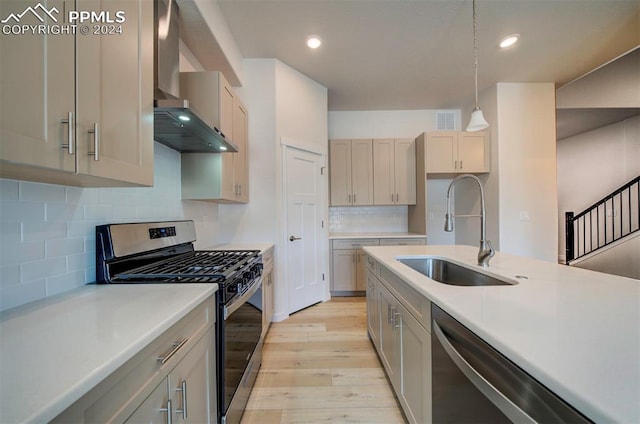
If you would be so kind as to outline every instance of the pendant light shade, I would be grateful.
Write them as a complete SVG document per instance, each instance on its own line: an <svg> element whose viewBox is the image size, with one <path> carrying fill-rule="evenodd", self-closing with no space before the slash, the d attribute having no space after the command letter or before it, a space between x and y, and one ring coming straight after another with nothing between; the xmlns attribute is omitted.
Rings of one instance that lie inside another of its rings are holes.
<svg viewBox="0 0 640 424"><path fill-rule="evenodd" d="M489 127L489 123L484 118L482 110L478 107L475 107L471 115L470 121L466 129L467 132L471 132L480 131L485 129Z"/></svg>
<svg viewBox="0 0 640 424"><path fill-rule="evenodd" d="M473 0L472 4L473 10L473 42L474 64L475 88L475 106L471 116L470 121L466 129L469 132L480 131L489 127L488 123L485 119L481 110L478 104L478 71L477 48L477 37L476 0Z"/></svg>

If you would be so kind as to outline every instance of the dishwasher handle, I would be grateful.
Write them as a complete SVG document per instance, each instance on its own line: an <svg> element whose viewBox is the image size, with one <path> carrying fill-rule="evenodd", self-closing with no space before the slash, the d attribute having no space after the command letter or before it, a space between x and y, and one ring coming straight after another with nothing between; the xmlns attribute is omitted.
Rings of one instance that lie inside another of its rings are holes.
<svg viewBox="0 0 640 424"><path fill-rule="evenodd" d="M455 348L451 343L438 324L436 320L432 320L432 329L447 354L460 370L474 385L479 390L506 416L513 422L522 423L536 423L536 421L501 392L488 381L475 369L466 360Z"/></svg>

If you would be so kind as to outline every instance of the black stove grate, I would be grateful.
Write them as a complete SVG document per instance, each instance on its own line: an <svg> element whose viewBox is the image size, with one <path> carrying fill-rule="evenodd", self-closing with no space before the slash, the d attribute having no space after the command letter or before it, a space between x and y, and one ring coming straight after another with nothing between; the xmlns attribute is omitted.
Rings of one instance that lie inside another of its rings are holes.
<svg viewBox="0 0 640 424"><path fill-rule="evenodd" d="M164 260L116 274L115 278L119 280L143 280L166 279L185 280L198 282L207 281L223 281L259 257L259 251L193 251Z"/></svg>

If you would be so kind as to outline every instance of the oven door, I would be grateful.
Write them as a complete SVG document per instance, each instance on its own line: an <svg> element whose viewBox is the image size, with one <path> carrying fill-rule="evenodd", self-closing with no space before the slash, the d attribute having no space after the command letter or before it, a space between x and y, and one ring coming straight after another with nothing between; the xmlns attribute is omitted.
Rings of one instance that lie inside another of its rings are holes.
<svg viewBox="0 0 640 424"><path fill-rule="evenodd" d="M259 344L262 331L262 279L258 278L254 284L239 298L223 308L224 314L222 337L222 367L218 375L223 376L222 383L221 403L224 407L221 412L223 423L239 423L247 402L261 363L261 350Z"/></svg>

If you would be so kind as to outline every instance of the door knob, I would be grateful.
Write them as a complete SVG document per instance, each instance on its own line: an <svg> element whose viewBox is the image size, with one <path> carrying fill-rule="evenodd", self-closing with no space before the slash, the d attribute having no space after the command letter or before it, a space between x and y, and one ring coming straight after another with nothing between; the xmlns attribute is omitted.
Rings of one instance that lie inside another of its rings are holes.
<svg viewBox="0 0 640 424"><path fill-rule="evenodd" d="M301 240L301 238L297 237L296 237L292 235L292 236L289 237L289 240L292 242L296 240Z"/></svg>

